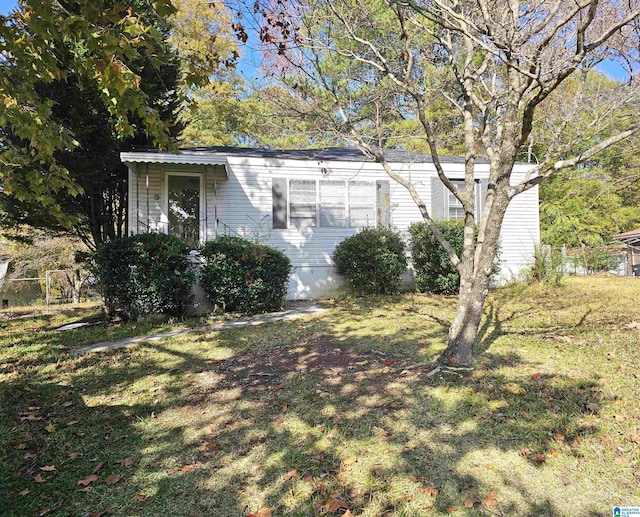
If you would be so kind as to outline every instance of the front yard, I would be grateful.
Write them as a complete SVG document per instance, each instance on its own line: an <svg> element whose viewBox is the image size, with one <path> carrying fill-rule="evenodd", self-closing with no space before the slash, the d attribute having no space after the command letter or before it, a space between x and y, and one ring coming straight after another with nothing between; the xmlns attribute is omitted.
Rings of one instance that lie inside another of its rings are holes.
<svg viewBox="0 0 640 517"><path fill-rule="evenodd" d="M468 375L445 372L427 379L425 367L442 349L455 298L418 295L327 302L327 312L300 320L218 331L190 322L196 330L167 340L81 356L69 354L70 348L171 327L157 324L96 326L56 333L53 327L92 315L92 309L0 320L0 515L232 516L393 515L552 515L563 516L610 515L615 505L640 505L640 281L630 279L584 278L569 280L564 288L545 290L504 289L491 294L478 351L478 368Z"/></svg>

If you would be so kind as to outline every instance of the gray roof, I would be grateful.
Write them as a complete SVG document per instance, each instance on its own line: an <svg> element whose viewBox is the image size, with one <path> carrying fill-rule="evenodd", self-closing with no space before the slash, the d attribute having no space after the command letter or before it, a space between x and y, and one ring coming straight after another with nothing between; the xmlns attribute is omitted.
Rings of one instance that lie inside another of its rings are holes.
<svg viewBox="0 0 640 517"><path fill-rule="evenodd" d="M179 149L180 155L196 155L200 156L217 155L229 155L241 157L254 157L278 159L309 160L340 161L360 162L365 161L375 161L371 158L366 156L357 148L341 147L333 147L318 149L288 150L280 150L264 148L229 147L220 146L206 147L184 148ZM393 163L432 163L432 158L430 154L420 153L403 150L385 150L384 153L387 160ZM464 158L458 157L441 156L439 160L443 163L464 163ZM152 153L167 152L147 149L139 152ZM477 163L488 163L485 158L477 158Z"/></svg>

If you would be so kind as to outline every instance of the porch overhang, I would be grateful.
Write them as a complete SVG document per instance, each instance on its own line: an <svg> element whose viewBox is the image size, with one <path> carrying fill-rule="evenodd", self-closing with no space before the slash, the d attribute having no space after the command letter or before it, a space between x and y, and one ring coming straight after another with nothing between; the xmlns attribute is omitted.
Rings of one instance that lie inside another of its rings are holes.
<svg viewBox="0 0 640 517"><path fill-rule="evenodd" d="M183 151L173 152L151 151L142 151L140 152L120 152L120 158L123 163L137 171L138 164L161 164L184 165L199 165L203 166L214 165L223 165L224 176L228 177L227 169L228 161L226 156L222 155L214 155L207 153L196 151Z"/></svg>

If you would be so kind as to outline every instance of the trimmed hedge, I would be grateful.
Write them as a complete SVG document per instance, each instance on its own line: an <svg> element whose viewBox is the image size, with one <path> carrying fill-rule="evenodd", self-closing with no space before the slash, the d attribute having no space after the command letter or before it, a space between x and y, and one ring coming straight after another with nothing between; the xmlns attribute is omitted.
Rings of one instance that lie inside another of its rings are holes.
<svg viewBox="0 0 640 517"><path fill-rule="evenodd" d="M351 289L355 292L361 294L390 294L398 292L401 279L407 267L407 262L404 243L399 234L387 229L365 229L342 241L336 248L333 254L333 259L337 273L343 276Z"/></svg>
<svg viewBox="0 0 640 517"><path fill-rule="evenodd" d="M257 244L241 238L232 236L221 236L204 244L201 252L205 262L200 278L200 284L210 302L226 311L236 311L249 314L274 311L282 308L290 274L292 270L289 258L281 251L269 246Z"/></svg>
<svg viewBox="0 0 640 517"><path fill-rule="evenodd" d="M148 233L117 239L103 243L96 251L88 255L87 264L97 280L97 286L103 297L106 308L109 315L119 314L125 319L132 319L149 314L167 314L173 316L183 315L188 305L195 276L188 259L189 247L180 239L174 236L158 233Z"/></svg>

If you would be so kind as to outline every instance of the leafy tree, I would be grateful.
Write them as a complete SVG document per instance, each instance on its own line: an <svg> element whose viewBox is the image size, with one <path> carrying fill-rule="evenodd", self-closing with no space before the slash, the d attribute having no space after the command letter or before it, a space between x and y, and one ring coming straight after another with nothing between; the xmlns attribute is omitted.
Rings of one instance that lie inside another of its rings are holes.
<svg viewBox="0 0 640 517"><path fill-rule="evenodd" d="M172 137L171 122L163 118L162 104L144 88L142 69L149 75L156 74L165 63L166 17L175 12L169 0L77 0L71 1L21 0L17 9L2 18L0 29L0 129L0 178L4 192L20 200L32 200L49 207L50 213L68 226L74 218L66 216L54 195L64 190L71 195L78 195L82 190L74 181L65 165L59 161L59 152L81 147L76 128L69 126L69 121L58 116L59 100L53 92L68 82L76 88L90 88L97 111L111 120L113 133L120 137L134 137L137 131L144 130L158 146L169 147ZM147 56L144 64L135 57Z"/></svg>
<svg viewBox="0 0 640 517"><path fill-rule="evenodd" d="M558 171L583 164L608 147L624 140L639 131L637 81L621 82L607 90L586 87L585 73L603 59L615 60L632 78L637 71L638 32L634 28L640 18L640 6L607 0L585 0L573 3L544 0L533 5L519 2L488 2L484 0L431 0L424 2L361 0L301 0L260 6L257 19L262 17L260 39L273 49L274 62L281 63L284 83L309 112L324 118L331 131L349 140L381 164L388 174L408 190L423 218L461 276L457 311L449 330L447 347L437 362L436 370L444 366L469 367L473 361L473 346L477 338L505 212L514 196L533 188ZM440 232L410 178L385 160L384 146L395 143L393 137L398 121L417 120L439 178L464 207L464 243L460 255ZM576 81L571 102L558 105L555 133L564 135L555 145L546 145L545 153L523 178L516 183L511 173L516 160L527 148L541 108L561 85ZM431 104L436 96L457 113L464 150L464 188L458 189L446 176L440 161L440 125ZM475 164L478 156L486 156L490 164L489 187L479 222L475 218ZM588 112L579 111L589 104Z"/></svg>

